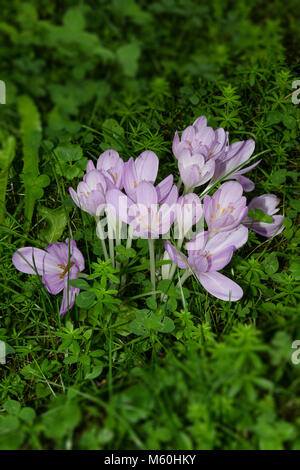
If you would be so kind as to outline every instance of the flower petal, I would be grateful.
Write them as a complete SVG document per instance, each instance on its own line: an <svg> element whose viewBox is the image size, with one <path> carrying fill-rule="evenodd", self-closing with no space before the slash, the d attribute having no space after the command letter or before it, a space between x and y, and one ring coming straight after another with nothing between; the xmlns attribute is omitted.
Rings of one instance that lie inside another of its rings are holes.
<svg viewBox="0 0 300 470"><path fill-rule="evenodd" d="M31 247L25 247L21 248L15 252L12 258L12 261L15 267L20 271L24 273L36 275L35 274L43 275L45 268L44 263L44 259L46 255L46 251L37 248Z"/></svg>
<svg viewBox="0 0 300 470"><path fill-rule="evenodd" d="M202 285L209 293L218 298L222 300L229 301L235 301L240 300L243 295L243 291L240 286L222 274L218 272L207 272L205 273L196 273L199 280Z"/></svg>
<svg viewBox="0 0 300 470"><path fill-rule="evenodd" d="M79 288L76 288L70 285L69 289L65 286L63 293L63 297L60 310L60 314L61 316L68 312L73 306L75 301L75 297L79 292Z"/></svg>
<svg viewBox="0 0 300 470"><path fill-rule="evenodd" d="M135 165L137 176L138 182L145 181L152 183L154 183L156 179L158 171L159 161L157 155L152 151L143 151L135 161Z"/></svg>
<svg viewBox="0 0 300 470"><path fill-rule="evenodd" d="M186 256L184 255L177 249L168 241L166 241L164 246L171 260L180 268L187 268L188 266L186 258Z"/></svg>

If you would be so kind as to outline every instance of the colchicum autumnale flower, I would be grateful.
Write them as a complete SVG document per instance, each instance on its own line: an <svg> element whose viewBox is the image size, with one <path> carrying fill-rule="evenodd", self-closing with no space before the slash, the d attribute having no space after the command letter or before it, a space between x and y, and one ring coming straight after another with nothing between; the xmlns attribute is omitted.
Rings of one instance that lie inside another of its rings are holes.
<svg viewBox="0 0 300 470"><path fill-rule="evenodd" d="M242 220L246 217L248 210L246 206L246 199L243 195L243 189L240 183L233 181L229 181L221 185L211 198L208 194L204 199L204 215L208 226L208 230L214 232L228 231L238 226Z"/></svg>
<svg viewBox="0 0 300 470"><path fill-rule="evenodd" d="M142 181L136 187L135 195L136 201L132 200L117 189L112 189L107 192L107 203L115 213L118 218L123 222L132 226L134 230L133 236L140 238L158 238L160 235L168 232L176 217L176 204L178 196L178 190L174 184L163 204L159 204L159 197L157 189L150 182Z"/></svg>
<svg viewBox="0 0 300 470"><path fill-rule="evenodd" d="M165 247L171 260L180 268L188 270L188 274L194 273L203 287L212 295L222 300L229 301L237 301L242 297L243 292L240 286L222 274L218 272L230 262L234 251L242 246L248 240L248 231L246 227L241 226L230 231L216 234L212 237L207 231L199 233L194 239L186 244L186 248L188 253L187 257L179 251L167 240L165 244Z"/></svg>
<svg viewBox="0 0 300 470"><path fill-rule="evenodd" d="M258 210L268 217L262 217L270 220L269 221L259 220L252 219L249 215L242 222L244 225L260 235L267 237L271 237L282 232L284 230L284 226L282 225L284 220L284 216L280 215L275 215L280 209L275 207L277 207L280 201L274 194L264 194L251 200L248 206L249 211L253 212L255 215L255 210Z"/></svg>
<svg viewBox="0 0 300 470"><path fill-rule="evenodd" d="M75 296L79 294L79 289L74 287L69 284L69 280L77 278L79 272L83 271L85 267L84 259L74 240L66 239L65 243L62 242L52 243L44 250L33 247L26 247L18 249L14 254L12 258L13 265L21 272L29 274L42 276L42 281L49 293L57 294L63 290L63 297L59 315L64 315L67 311L71 309L75 301Z"/></svg>

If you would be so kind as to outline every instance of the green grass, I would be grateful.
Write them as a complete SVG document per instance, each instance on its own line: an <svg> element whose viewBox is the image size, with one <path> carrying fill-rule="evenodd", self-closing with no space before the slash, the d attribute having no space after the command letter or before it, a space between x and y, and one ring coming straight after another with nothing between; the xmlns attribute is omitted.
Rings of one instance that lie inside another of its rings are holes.
<svg viewBox="0 0 300 470"><path fill-rule="evenodd" d="M292 82L300 77L297 55L296 2L224 1L201 2L194 0L80 2L74 9L70 0L60 3L32 0L26 3L14 0L2 7L0 29L0 79L7 83L7 105L0 105L1 147L12 135L16 140L16 155L9 169L0 167L7 177L5 222L0 229L0 339L8 344L7 364L0 365L0 449L299 449L300 400L299 395L300 365L291 363L292 342L300 338L298 241L297 222L299 215L297 169L299 162L299 106L291 102ZM261 164L250 173L257 186L250 197L272 192L281 198L281 211L286 215L284 232L273 239L265 239L251 232L248 243L236 253L224 273L234 277L244 290L243 300L235 303L223 302L208 295L191 276L182 292L159 282L157 289L168 290L169 301L161 306L148 295L151 290L147 240L136 242L127 270L127 284L117 295L106 292L119 286L105 282L107 272L102 263L94 264L103 255L92 218L76 209L68 194L68 186L76 186L83 174L88 157L94 160L107 148L114 147L125 160L149 148L160 157L160 179L179 170L170 148L175 130L181 130L203 113L211 126L227 128L231 141L254 137L257 153L266 151ZM103 287L97 309L75 308L63 318L59 318L60 296L49 296L39 278L18 273L10 261L15 250L24 244L42 247L72 235L85 256L87 274L98 272ZM39 111L43 136L27 128L26 159L39 157L38 177L33 189L24 171L22 118L29 110L18 108L18 101L25 94ZM160 332L158 325L164 313L175 324L172 332ZM23 234L28 220L28 200L34 211L29 234Z"/></svg>

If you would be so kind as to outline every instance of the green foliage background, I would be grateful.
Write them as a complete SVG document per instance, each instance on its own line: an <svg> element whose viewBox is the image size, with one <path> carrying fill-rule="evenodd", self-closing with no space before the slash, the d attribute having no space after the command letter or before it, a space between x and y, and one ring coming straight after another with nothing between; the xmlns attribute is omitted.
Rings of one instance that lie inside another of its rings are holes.
<svg viewBox="0 0 300 470"><path fill-rule="evenodd" d="M124 0L75 2L0 0L0 77L7 85L7 105L0 105L0 189L1 213L6 192L6 212L0 228L0 340L5 341L8 355L6 364L0 365L0 449L300 449L300 365L291 364L292 342L300 338L298 241L297 222L300 208L297 192L299 106L291 104L292 82L300 77L297 1L219 0L166 0L152 1ZM261 165L251 173L256 185L254 195L272 192L279 196L286 219L284 233L269 241L251 233L248 245L237 253L227 270L245 290L243 300L232 305L210 297L191 279L182 292L162 283L158 287L170 295L164 309L144 295L150 290L146 246L141 240L131 253L120 251L120 259L129 257L127 286L116 296L108 281L115 276L101 260L101 249L92 219L77 210L68 195L68 186L75 186L83 174L88 158L95 159L104 150L113 146L125 160L149 148L160 157L160 178L178 170L171 149L172 136L205 113L210 125L226 127L232 140L254 137L257 153L266 150ZM71 232L85 255L88 273L95 274L97 306L89 309L89 292L65 319L58 318L60 296L49 298L39 279L16 272L11 262L12 253L23 244L43 247L53 241L62 240Z"/></svg>

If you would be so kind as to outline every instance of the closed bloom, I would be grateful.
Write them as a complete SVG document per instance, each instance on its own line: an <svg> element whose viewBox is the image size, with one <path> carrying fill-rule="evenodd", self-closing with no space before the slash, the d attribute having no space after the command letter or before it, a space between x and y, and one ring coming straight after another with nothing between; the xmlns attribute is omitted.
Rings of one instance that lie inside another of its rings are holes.
<svg viewBox="0 0 300 470"><path fill-rule="evenodd" d="M114 149L109 149L101 154L98 159L97 164L97 168L108 180L113 186L121 190L123 186L123 177L124 163L117 151L113 150Z"/></svg>
<svg viewBox="0 0 300 470"><path fill-rule="evenodd" d="M246 192L252 191L255 187L253 182L249 179L243 176L246 173L257 166L261 160L260 160L246 168L243 167L254 151L255 143L251 138L250 140L236 142L227 147L226 149L216 162L215 171L211 184L215 183L230 173L232 173L224 179L234 179L240 182Z"/></svg>
<svg viewBox="0 0 300 470"><path fill-rule="evenodd" d="M124 188L126 193L133 201L137 201L137 186L142 182L147 182L153 185L155 182L157 177L159 162L157 155L151 151L145 151L139 155L135 161L131 158L124 164L123 180ZM169 175L156 186L157 199L158 203L164 202L172 189L173 183L173 175Z"/></svg>
<svg viewBox="0 0 300 470"><path fill-rule="evenodd" d="M243 189L240 183L234 181L230 181L221 185L211 198L208 194L204 199L204 216L208 226L208 231L218 232L231 230L238 226L247 215L248 209L246 206L246 198L242 195Z"/></svg>
<svg viewBox="0 0 300 470"><path fill-rule="evenodd" d="M178 158L178 166L181 178L186 188L194 188L204 184L209 181L212 177L214 173L215 169L215 160L210 160L206 162L204 156L200 154L193 154L188 150L184 150Z"/></svg>
<svg viewBox="0 0 300 470"><path fill-rule="evenodd" d="M253 219L249 216L245 218L242 222L246 227L250 228L257 233L263 236L267 237L271 237L282 232L284 229L283 223L284 219L284 215L274 215L280 210L277 207L280 201L274 194L264 194L251 200L248 206L249 210L253 212L257 209L261 211L270 218L269 222L262 221Z"/></svg>
<svg viewBox="0 0 300 470"><path fill-rule="evenodd" d="M99 207L104 206L106 193L108 186L107 180L105 176L99 171L95 169L92 169L92 164L91 160L88 164L87 171L82 181L78 184L76 192L73 188L69 188L70 195L77 206L82 209L86 212L94 216L99 212Z"/></svg>
<svg viewBox="0 0 300 470"><path fill-rule="evenodd" d="M241 226L225 233L219 233L212 236L207 232L201 232L191 241L186 244L188 255L187 257L180 252L168 241L164 245L171 260L180 268L189 270L190 274L194 273L203 287L212 295L222 300L229 301L237 301L242 297L243 292L240 286L222 274L218 272L230 262L234 251L243 245L248 240L248 231L246 227Z"/></svg>
<svg viewBox="0 0 300 470"><path fill-rule="evenodd" d="M42 281L48 291L52 294L57 294L63 290L63 297L59 315L64 315L67 311L71 309L75 301L75 296L79 294L79 289L69 285L69 280L77 278L79 272L84 270L85 266L83 255L77 247L75 240L66 239L65 243L61 242L56 243L52 243L44 250L33 247L27 247L21 248L14 253L12 260L15 267L21 272L29 274L42 276Z"/></svg>
<svg viewBox="0 0 300 470"><path fill-rule="evenodd" d="M194 225L200 220L203 214L203 210L200 198L194 193L190 193L185 195L178 198L176 210L175 233L175 239L177 234L179 238L183 238L191 228ZM177 229L178 233L176 233Z"/></svg>
<svg viewBox="0 0 300 470"><path fill-rule="evenodd" d="M134 229L134 236L142 238L158 238L160 234L164 234L168 232L175 219L176 213L176 204L178 196L178 190L174 184L163 204L159 204L159 198L157 189L150 182L142 181L137 185L135 195L136 201L132 200L117 189L112 189L107 192L107 204L114 210L116 215L121 221L131 225Z"/></svg>
<svg viewBox="0 0 300 470"><path fill-rule="evenodd" d="M225 148L228 138L228 134L223 128L219 128L215 131L212 127L207 127L207 120L205 116L201 116L194 122L192 126L189 126L183 131L180 139L177 130L176 132L173 141L172 149L174 154L177 159L188 150L190 155L190 156L197 155L202 155L205 161L217 159L221 155Z"/></svg>

